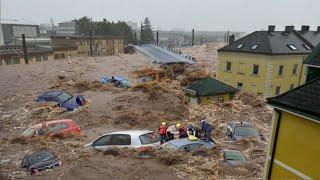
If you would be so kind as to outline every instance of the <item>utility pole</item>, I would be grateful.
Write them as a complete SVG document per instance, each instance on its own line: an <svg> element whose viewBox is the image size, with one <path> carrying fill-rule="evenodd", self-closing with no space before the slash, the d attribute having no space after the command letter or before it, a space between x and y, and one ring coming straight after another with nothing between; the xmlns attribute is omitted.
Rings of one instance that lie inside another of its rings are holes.
<svg viewBox="0 0 320 180"><path fill-rule="evenodd" d="M90 23L89 38L90 51L90 55L92 58L93 54L92 41L92 17Z"/></svg>
<svg viewBox="0 0 320 180"><path fill-rule="evenodd" d="M200 42L200 46L201 44L202 46L203 40L201 35Z"/></svg>
<svg viewBox="0 0 320 180"><path fill-rule="evenodd" d="M22 44L23 52L24 56L25 64L29 64L28 55L26 43L25 39L25 35L23 33L22 36Z"/></svg>
<svg viewBox="0 0 320 180"><path fill-rule="evenodd" d="M157 30L156 37L156 45L160 44L159 43L159 32Z"/></svg>
<svg viewBox="0 0 320 180"><path fill-rule="evenodd" d="M194 29L192 29L192 46L194 46Z"/></svg>

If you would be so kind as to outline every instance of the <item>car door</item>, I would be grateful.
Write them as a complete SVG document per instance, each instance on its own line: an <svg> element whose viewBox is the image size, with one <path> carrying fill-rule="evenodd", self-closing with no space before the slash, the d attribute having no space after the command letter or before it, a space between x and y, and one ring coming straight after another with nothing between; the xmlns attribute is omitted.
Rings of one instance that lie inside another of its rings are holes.
<svg viewBox="0 0 320 180"><path fill-rule="evenodd" d="M119 148L130 147L131 143L131 136L128 134L113 134L109 142L108 146L109 148L114 147Z"/></svg>
<svg viewBox="0 0 320 180"><path fill-rule="evenodd" d="M104 135L106 136L102 136L96 140L92 143L92 147L96 149L103 150L107 149L111 139L112 135Z"/></svg>
<svg viewBox="0 0 320 180"><path fill-rule="evenodd" d="M57 135L65 135L71 132L69 131L72 130L67 128L69 128L67 123L60 123L60 130L55 133Z"/></svg>
<svg viewBox="0 0 320 180"><path fill-rule="evenodd" d="M48 125L49 130L49 134L51 135L55 135L59 134L59 133L61 130L61 123L53 123Z"/></svg>

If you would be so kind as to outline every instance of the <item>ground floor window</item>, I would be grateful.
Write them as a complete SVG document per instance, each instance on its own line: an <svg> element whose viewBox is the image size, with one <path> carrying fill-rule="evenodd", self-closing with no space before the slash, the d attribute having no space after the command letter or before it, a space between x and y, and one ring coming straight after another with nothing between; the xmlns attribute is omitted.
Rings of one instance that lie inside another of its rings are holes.
<svg viewBox="0 0 320 180"><path fill-rule="evenodd" d="M242 91L243 87L243 83L239 82L237 84L237 89L240 91Z"/></svg>
<svg viewBox="0 0 320 180"><path fill-rule="evenodd" d="M218 100L219 103L224 103L224 98L223 97L219 97Z"/></svg>
<svg viewBox="0 0 320 180"><path fill-rule="evenodd" d="M280 94L281 88L281 86L278 86L277 85L275 94L276 96Z"/></svg>
<svg viewBox="0 0 320 180"><path fill-rule="evenodd" d="M59 54L55 54L54 58L57 59L59 59L60 55L59 57Z"/></svg>

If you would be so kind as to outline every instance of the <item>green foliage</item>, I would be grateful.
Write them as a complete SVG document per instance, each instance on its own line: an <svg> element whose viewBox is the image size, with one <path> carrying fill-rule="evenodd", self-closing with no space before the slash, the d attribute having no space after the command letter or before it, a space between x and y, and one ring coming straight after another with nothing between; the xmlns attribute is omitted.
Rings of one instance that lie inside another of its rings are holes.
<svg viewBox="0 0 320 180"><path fill-rule="evenodd" d="M130 26L128 26L125 22L119 21L118 22L108 21L104 18L103 21L93 22L87 17L83 17L79 19L75 19L74 22L76 22L76 33L79 35L89 35L90 29L92 30L92 34L95 35L119 36L120 36L124 38L124 44L135 43L137 43L137 41Z"/></svg>
<svg viewBox="0 0 320 180"><path fill-rule="evenodd" d="M141 44L148 43L154 43L155 41L153 33L152 28L150 21L148 17L146 17L144 21L143 25L141 25L141 41L140 39Z"/></svg>

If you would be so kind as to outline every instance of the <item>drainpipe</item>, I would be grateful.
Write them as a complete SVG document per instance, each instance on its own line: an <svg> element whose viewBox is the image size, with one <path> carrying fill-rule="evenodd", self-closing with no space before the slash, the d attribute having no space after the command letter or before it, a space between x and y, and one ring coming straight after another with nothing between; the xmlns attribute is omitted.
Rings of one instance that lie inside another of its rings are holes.
<svg viewBox="0 0 320 180"><path fill-rule="evenodd" d="M298 84L298 86L300 86L301 80L303 69L304 68L303 65L305 63L303 63L305 59L303 56L303 60L301 66L300 74Z"/></svg>
<svg viewBox="0 0 320 180"><path fill-rule="evenodd" d="M268 173L267 179L270 179L271 177L272 170L274 158L276 148L277 144L278 137L280 124L281 118L281 112L275 108L275 111L278 115L276 127L275 136L274 138L272 150L270 162Z"/></svg>

